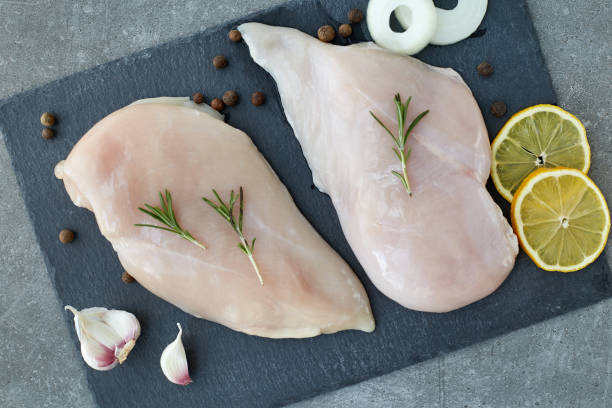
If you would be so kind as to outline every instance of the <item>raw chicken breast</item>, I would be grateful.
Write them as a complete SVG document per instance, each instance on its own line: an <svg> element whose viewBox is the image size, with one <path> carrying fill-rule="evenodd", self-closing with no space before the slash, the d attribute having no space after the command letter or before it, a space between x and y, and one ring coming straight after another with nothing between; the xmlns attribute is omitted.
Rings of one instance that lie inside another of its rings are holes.
<svg viewBox="0 0 612 408"><path fill-rule="evenodd" d="M224 123L216 112L207 114L186 99L175 100L162 98L125 107L100 121L79 141L68 157L56 170L74 203L93 211L102 234L111 242L126 270L145 288L193 315L217 322L244 333L272 338L307 337L349 329L373 331L374 323L367 296L361 284L350 268L301 215L288 192L246 134ZM211 197L214 187L225 201L231 190L237 190L244 186L244 233L247 238L257 238L254 254L264 280L261 285L248 259L237 247L238 237L227 221L202 201L202 196ZM158 191L171 191L176 215L180 225L209 248L204 250L172 233L151 228L135 227L136 223L159 224L137 209L145 203L159 205Z"/></svg>
<svg viewBox="0 0 612 408"><path fill-rule="evenodd" d="M270 73L276 81L287 118L300 142L318 188L330 195L349 243L374 284L385 294L407 308L423 311L444 312L459 308L489 295L502 283L512 269L518 251L517 240L510 226L485 188L490 166L490 151L488 135L480 111L469 89L456 72L427 65L413 58L398 56L369 43L342 47L324 43L293 29L248 23L239 27L255 61ZM394 95L399 92L404 99L413 96L408 117L409 123L420 113L429 109L430 113L415 129L407 142L413 152L408 161L408 176L414 194L410 197L399 180L391 174L392 169L401 171L401 164L391 149L395 143L368 112L373 111L391 130L398 129Z"/></svg>

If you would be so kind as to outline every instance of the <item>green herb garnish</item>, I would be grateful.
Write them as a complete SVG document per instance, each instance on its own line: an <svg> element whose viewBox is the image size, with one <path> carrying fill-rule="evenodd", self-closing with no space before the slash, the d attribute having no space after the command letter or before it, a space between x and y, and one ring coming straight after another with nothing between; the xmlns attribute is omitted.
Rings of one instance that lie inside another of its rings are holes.
<svg viewBox="0 0 612 408"><path fill-rule="evenodd" d="M416 126L429 112L429 110L423 112L417 116L406 130L405 129L409 104L410 104L412 97L408 98L405 104L402 103L400 94L399 93L395 95L394 101L397 109L398 127L398 133L397 137L390 131L374 113L370 111L370 113L375 120L384 128L393 139L396 146L392 149L402 164L402 173L396 171L392 171L392 174L399 178L402 182L407 192L412 196L412 193L407 174L407 167L406 163L411 154L411 150L409 147L406 151L406 142L409 135Z"/></svg>
<svg viewBox="0 0 612 408"><path fill-rule="evenodd" d="M226 204L221 198L215 189L212 190L219 204L216 203L204 197L202 199L223 217L232 227L239 237L240 241L238 244L238 248L243 251L250 261L256 273L261 285L263 285L263 280L253 254L256 238L253 239L250 245L249 244L243 233L243 210L244 206L243 193L243 189L241 186L237 196L232 189L230 196L229 203ZM234 206L237 200L239 200L239 215L237 223L234 214Z"/></svg>
<svg viewBox="0 0 612 408"><path fill-rule="evenodd" d="M172 197L169 191L165 189L165 198L160 191L159 193L160 201L160 207L155 207L148 204L143 205L147 208L138 208L139 210L165 225L166 227L148 224L134 224L135 226L159 229L177 234L179 236L203 249L207 248L195 239L188 231L181 228L176 219L172 201Z"/></svg>

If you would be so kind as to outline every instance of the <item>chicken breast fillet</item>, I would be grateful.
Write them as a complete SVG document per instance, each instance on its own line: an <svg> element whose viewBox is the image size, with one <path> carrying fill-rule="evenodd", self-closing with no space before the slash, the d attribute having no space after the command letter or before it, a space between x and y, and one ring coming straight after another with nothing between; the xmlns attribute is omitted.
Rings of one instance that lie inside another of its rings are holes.
<svg viewBox="0 0 612 408"><path fill-rule="evenodd" d="M385 294L407 308L433 312L444 312L459 308L489 295L502 283L512 269L518 251L517 240L506 219L485 188L490 168L490 151L488 135L479 109L470 90L454 70L432 67L413 58L395 55L371 43L366 43L342 47L324 43L294 29L247 23L239 27L254 60L271 74L276 81L288 121L292 126L312 170L314 182L320 190L329 194L336 209L347 240L373 283ZM409 122L426 109L431 111L408 138L408 147L413 150L408 162L408 177L414 194L410 197L392 170L401 171L401 164L393 151L394 141L371 116L372 111L391 130L398 129L394 96L397 92L405 99L412 96L408 117Z"/></svg>
<svg viewBox="0 0 612 408"><path fill-rule="evenodd" d="M108 116L93 127L77 144L68 157L56 170L74 203L93 211L102 234L111 242L123 266L139 283L155 294L196 316L214 321L247 334L276 338L301 338L348 329L373 331L374 323L366 293L351 269L319 235L300 213L286 189L246 134L203 111L189 100L163 99L127 106ZM211 190L216 189L225 201L232 190L238 191L241 185L244 189L244 231L246 238L257 238L254 255L264 280L262 287L247 257L237 246L239 238L228 222L204 202L201 197L214 197ZM205 250L170 232L133 225L138 223L159 224L137 209L147 203L159 206L159 191L171 191L176 216L180 225L207 246Z"/></svg>

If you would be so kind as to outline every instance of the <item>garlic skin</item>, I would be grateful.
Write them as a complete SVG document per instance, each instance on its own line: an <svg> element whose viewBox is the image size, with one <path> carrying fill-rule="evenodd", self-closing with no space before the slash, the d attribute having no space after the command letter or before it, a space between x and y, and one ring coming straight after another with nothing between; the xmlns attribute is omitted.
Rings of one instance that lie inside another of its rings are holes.
<svg viewBox="0 0 612 408"><path fill-rule="evenodd" d="M185 350L182 341L182 327L178 322L177 324L179 331L175 340L166 347L162 353L160 360L160 363L162 371L168 380L175 384L184 386L190 384L192 380L189 375Z"/></svg>
<svg viewBox="0 0 612 408"><path fill-rule="evenodd" d="M107 371L124 362L139 336L141 331L139 322L133 314L119 310L111 310L101 307L88 308L79 311L68 304L65 308L74 314L74 322L77 335L81 344L81 353L85 362L92 368L101 371Z"/></svg>

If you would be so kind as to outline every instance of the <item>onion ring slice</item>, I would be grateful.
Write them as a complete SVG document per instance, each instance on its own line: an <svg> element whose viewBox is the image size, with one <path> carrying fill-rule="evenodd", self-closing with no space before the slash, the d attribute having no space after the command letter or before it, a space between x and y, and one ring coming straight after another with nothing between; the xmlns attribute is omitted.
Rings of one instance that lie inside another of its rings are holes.
<svg viewBox="0 0 612 408"><path fill-rule="evenodd" d="M367 10L367 23L370 34L376 43L382 47L400 54L411 55L418 53L430 43L436 30L437 24L437 19L436 10L432 0L370 0ZM413 21L404 33L400 33L394 32L389 25L389 19L391 15L399 7L405 7L410 17L410 21Z"/></svg>
<svg viewBox="0 0 612 408"><path fill-rule="evenodd" d="M436 8L438 24L436 31L431 41L431 44L440 45L448 45L456 43L467 38L478 29L486 13L488 2L487 0L458 0L457 6L451 10L447 10ZM412 24L411 10L400 6L395 12L396 16L402 27L407 28Z"/></svg>

